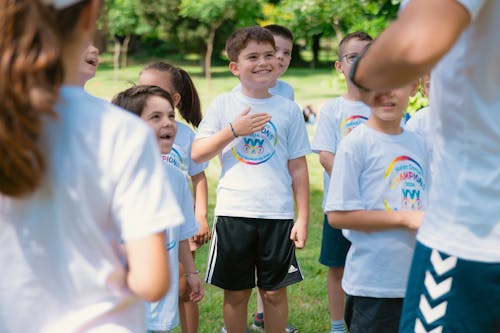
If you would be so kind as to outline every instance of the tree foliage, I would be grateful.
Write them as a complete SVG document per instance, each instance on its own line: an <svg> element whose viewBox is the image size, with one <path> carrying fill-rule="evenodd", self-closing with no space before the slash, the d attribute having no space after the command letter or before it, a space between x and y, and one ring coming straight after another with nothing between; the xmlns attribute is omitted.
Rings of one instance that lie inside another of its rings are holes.
<svg viewBox="0 0 500 333"><path fill-rule="evenodd" d="M208 0L181 0L180 9L180 15L183 17L197 20L207 27L206 41L205 64L204 66L206 78L210 80L211 72L211 62L216 34L219 29L223 24L237 19L238 25L244 26L256 24L258 18L262 18L261 0L220 0L216 1Z"/></svg>

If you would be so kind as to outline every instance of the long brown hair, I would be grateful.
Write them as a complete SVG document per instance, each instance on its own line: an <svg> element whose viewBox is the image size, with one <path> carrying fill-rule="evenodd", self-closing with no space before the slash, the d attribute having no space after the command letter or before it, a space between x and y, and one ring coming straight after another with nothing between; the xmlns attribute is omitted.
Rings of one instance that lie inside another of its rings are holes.
<svg viewBox="0 0 500 333"><path fill-rule="evenodd" d="M155 70L161 72L168 73L172 84L175 90L176 91L170 93L178 92L181 96L179 105L177 105L180 114L187 122L192 124L192 125L197 128L202 119L201 105L199 96L195 86L190 76L186 71L179 67L176 67L168 63L162 62L157 62L147 65L141 72L141 73L148 70Z"/></svg>
<svg viewBox="0 0 500 333"><path fill-rule="evenodd" d="M14 197L20 197L34 191L40 183L46 168L44 153L40 146L39 141L44 118L55 118L54 105L58 98L58 91L64 80L64 73L61 49L63 41L73 30L83 7L88 1L83 1L65 9L58 11L41 4L39 0L0 0L0 193Z"/></svg>

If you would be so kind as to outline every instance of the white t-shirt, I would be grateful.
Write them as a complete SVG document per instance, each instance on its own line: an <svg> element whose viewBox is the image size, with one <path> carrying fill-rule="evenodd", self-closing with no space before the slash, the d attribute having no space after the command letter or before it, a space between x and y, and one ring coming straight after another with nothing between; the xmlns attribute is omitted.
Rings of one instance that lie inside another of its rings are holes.
<svg viewBox="0 0 500 333"><path fill-rule="evenodd" d="M274 95L278 95L288 99L294 101L294 90L292 86L288 83L284 81L280 80L277 80L276 84L268 89L269 93L273 94ZM240 83L234 88L233 88L232 92L240 92L242 88L241 83Z"/></svg>
<svg viewBox="0 0 500 333"><path fill-rule="evenodd" d="M312 148L313 152L318 153L325 151L335 154L340 141L355 128L367 120L371 113L370 108L365 104L359 101L348 100L343 97L338 97L328 101L321 110L320 116L312 144ZM329 177L325 170L323 177L324 177L324 195L322 205L324 209L326 198L328 193Z"/></svg>
<svg viewBox="0 0 500 333"><path fill-rule="evenodd" d="M197 138L203 138L213 135L229 125L240 113L250 106L251 113L268 112L272 117L271 121L260 131L244 137L235 138L220 154L222 169L217 189L217 200L215 210L216 216L231 216L255 218L282 219L294 219L294 205L292 189L292 181L288 168L288 161L304 156L311 151L306 130L301 111L296 103L277 95L262 99L255 99L247 97L240 92L233 92L220 95L213 101L199 127Z"/></svg>
<svg viewBox="0 0 500 333"><path fill-rule="evenodd" d="M431 74L430 97L432 103L431 122L433 126L432 140L433 154L433 182L429 197L429 206L426 212L424 221L418 233L418 240L427 246L464 259L486 262L500 262L500 87L500 44L497 39L500 29L500 1L486 0L459 0L469 11L473 20L453 47L438 64Z"/></svg>
<svg viewBox="0 0 500 333"><path fill-rule="evenodd" d="M408 121L405 126L405 130L412 131L422 136L428 150L430 170L431 170L430 174L433 175L432 160L432 151L433 141L431 124L430 119L430 105L416 112ZM430 191L430 184L431 180L429 177L429 184L428 188Z"/></svg>
<svg viewBox="0 0 500 333"><path fill-rule="evenodd" d="M35 192L21 199L15 199L0 195L0 218L1 240L0 263L3 268L0 289L0 331L5 333L32 332L56 333L63 332L139 332L144 330L144 302L131 293L126 284L126 261L121 242L148 236L179 224L181 211L169 179L158 156L159 149L153 134L147 125L135 116L84 92L82 88L65 86L60 91L60 101L57 106L57 118L45 123L41 139L47 165L47 169L41 184Z"/></svg>
<svg viewBox="0 0 500 333"><path fill-rule="evenodd" d="M177 199L182 205L183 218L184 222L180 225L167 229L166 247L168 251L171 279L171 283L169 291L160 301L152 303L146 303L146 316L147 330L158 331L168 331L178 326L179 267L178 269L179 253L179 242L193 237L199 229L199 225L194 216L193 201L189 183L184 173L176 167L168 163L164 163L167 173L171 174L172 185L176 190L175 194Z"/></svg>
<svg viewBox="0 0 500 333"><path fill-rule="evenodd" d="M426 201L427 153L421 136L407 130L398 135L389 135L376 131L364 124L352 131L350 135L343 139L336 154L325 211L380 210L423 210ZM358 296L386 298L404 297L410 264L414 249L416 233L402 228L373 232L366 232L344 229L343 234L352 244L347 255L342 284L343 288L347 294Z"/></svg>
<svg viewBox="0 0 500 333"><path fill-rule="evenodd" d="M405 125L405 129L414 131L420 134L425 138L429 137L431 132L430 111L430 106L425 107L419 110L407 121Z"/></svg>
<svg viewBox="0 0 500 333"><path fill-rule="evenodd" d="M208 167L208 162L198 164L191 159L191 149L195 134L193 130L188 126L177 121L177 132L171 152L168 154L161 156L163 160L175 166L184 172L187 176L194 176L204 171Z"/></svg>

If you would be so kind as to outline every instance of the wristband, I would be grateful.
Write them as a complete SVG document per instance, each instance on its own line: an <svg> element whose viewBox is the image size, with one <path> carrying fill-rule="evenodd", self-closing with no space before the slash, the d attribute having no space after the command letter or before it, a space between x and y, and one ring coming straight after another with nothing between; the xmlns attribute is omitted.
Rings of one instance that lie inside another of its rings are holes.
<svg viewBox="0 0 500 333"><path fill-rule="evenodd" d="M233 134L236 139L238 136L235 131L231 122L229 122L230 127Z"/></svg>
<svg viewBox="0 0 500 333"><path fill-rule="evenodd" d="M359 62L362 58L366 52L367 49L369 44L357 58L352 65L349 75L349 78L350 80L354 85L355 86L363 92L368 92L371 90L367 88L359 84L360 83L355 82L354 77L356 73L358 66Z"/></svg>
<svg viewBox="0 0 500 333"><path fill-rule="evenodd" d="M199 270L195 270L195 271L188 273L184 273L184 276L187 277L194 275L198 275L200 274Z"/></svg>

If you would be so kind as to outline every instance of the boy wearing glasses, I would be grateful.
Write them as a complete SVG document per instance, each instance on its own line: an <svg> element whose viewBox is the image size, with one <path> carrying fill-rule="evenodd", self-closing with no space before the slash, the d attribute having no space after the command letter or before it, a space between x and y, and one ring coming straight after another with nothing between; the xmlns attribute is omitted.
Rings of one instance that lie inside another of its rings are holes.
<svg viewBox="0 0 500 333"><path fill-rule="evenodd" d="M335 63L335 69L345 77L347 89L346 93L342 96L329 100L321 110L318 126L312 144L312 150L319 155L320 162L324 169L324 191L323 210L325 207L325 200L327 196L328 186L335 155L339 142L357 126L365 122L370 115L370 108L360 101L360 90L348 79L352 64L357 57L372 40L371 36L364 32L353 32L345 36L338 45L338 59ZM345 295L341 285L345 262L350 243L342 234L342 230L330 226L325 215L324 220L321 251L319 260L321 264L329 267L327 281L327 286L331 327L330 333L345 333L344 319L344 309Z"/></svg>

